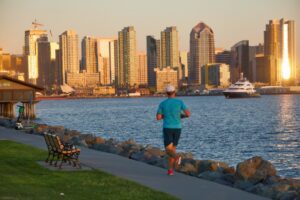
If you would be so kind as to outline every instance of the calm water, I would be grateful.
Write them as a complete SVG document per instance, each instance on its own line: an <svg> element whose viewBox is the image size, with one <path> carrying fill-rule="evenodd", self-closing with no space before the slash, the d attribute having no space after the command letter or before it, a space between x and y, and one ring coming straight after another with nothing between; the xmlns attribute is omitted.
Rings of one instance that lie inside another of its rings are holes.
<svg viewBox="0 0 300 200"><path fill-rule="evenodd" d="M222 96L214 97L182 97L192 114L190 119L183 120L183 133L178 147L178 151L192 152L197 159L210 159L224 161L232 165L256 155L261 156L274 164L282 176L300 178L300 95L281 95L279 96L264 96L252 99L226 99ZM92 133L107 138L116 138L121 141L131 138L142 144L149 144L163 148L161 128L162 123L155 120L155 116L158 104L165 98L138 98L126 99L114 98L110 99L57 100L43 101L37 105L38 122L53 125L60 125L87 133Z"/></svg>

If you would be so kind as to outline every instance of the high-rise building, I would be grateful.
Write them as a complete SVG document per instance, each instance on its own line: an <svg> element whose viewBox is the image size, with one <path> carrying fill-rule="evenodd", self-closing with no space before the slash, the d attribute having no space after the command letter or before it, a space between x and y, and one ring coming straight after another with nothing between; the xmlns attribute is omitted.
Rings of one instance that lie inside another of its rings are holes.
<svg viewBox="0 0 300 200"><path fill-rule="evenodd" d="M264 54L256 54L255 59L256 69L255 73L256 71L256 80L254 81L262 83L268 83L269 81L268 76L268 72L267 68L268 69L265 65L265 59Z"/></svg>
<svg viewBox="0 0 300 200"><path fill-rule="evenodd" d="M66 79L66 73L71 73L71 74L75 73L79 73L79 49L78 44L79 46L78 36L75 31L69 30L68 30L64 32L59 36L60 55L62 57L60 58L61 62L61 68L63 75L63 83L69 83Z"/></svg>
<svg viewBox="0 0 300 200"><path fill-rule="evenodd" d="M3 71L3 63L2 65L3 60L3 56L1 55L3 55L3 51L1 47L0 50L0 72Z"/></svg>
<svg viewBox="0 0 300 200"><path fill-rule="evenodd" d="M231 51L225 50L221 51L216 53L216 63L224 63L228 65L230 65L231 61Z"/></svg>
<svg viewBox="0 0 300 200"><path fill-rule="evenodd" d="M11 55L11 66L12 70L16 71L18 73L23 73L24 76L26 69L25 71L24 62L24 56L22 55Z"/></svg>
<svg viewBox="0 0 300 200"><path fill-rule="evenodd" d="M87 73L96 73L98 72L98 68L97 49L97 38L89 37L90 36L85 36L82 40L81 46L82 48L82 60L81 60L83 68L86 72Z"/></svg>
<svg viewBox="0 0 300 200"><path fill-rule="evenodd" d="M138 65L138 77L139 85L144 85L142 86L148 85L147 67L147 57L146 53L142 52L138 53L138 60L137 58L138 62L137 61Z"/></svg>
<svg viewBox="0 0 300 200"><path fill-rule="evenodd" d="M166 86L169 84L173 85L177 90L178 86L178 71L173 69L170 67L166 67L161 69L160 68L156 68L155 70L156 74L156 91L159 93L164 93L165 91Z"/></svg>
<svg viewBox="0 0 300 200"><path fill-rule="evenodd" d="M2 56L2 64L3 70L7 71L11 71L12 69L11 61L12 55L8 53L3 53Z"/></svg>
<svg viewBox="0 0 300 200"><path fill-rule="evenodd" d="M172 68L178 68L179 66L179 56L178 37L178 32L176 27L174 26L170 27L168 27L163 31L161 33L161 61L162 67L166 67L169 66Z"/></svg>
<svg viewBox="0 0 300 200"><path fill-rule="evenodd" d="M61 51L62 50L58 49L55 52L56 56L55 69L55 79L54 77L55 83L54 82L56 89L58 89L60 85L66 84L65 83L65 73L62 68L62 63L61 58L62 60Z"/></svg>
<svg viewBox="0 0 300 200"><path fill-rule="evenodd" d="M51 89L52 86L55 82L55 68L56 56L56 52L59 48L59 44L55 42L41 41L43 42L38 42L38 53L39 51L38 58L38 66L39 76L37 80L37 84L42 87L43 87L47 90Z"/></svg>
<svg viewBox="0 0 300 200"><path fill-rule="evenodd" d="M100 74L100 84L103 85L111 85L115 83L116 69L117 71L118 61L118 42L117 38L97 38L97 48L98 66L98 70Z"/></svg>
<svg viewBox="0 0 300 200"><path fill-rule="evenodd" d="M148 36L146 37L147 43L147 56L148 78L148 86L150 87L154 87L156 84L156 74L154 69L157 68L161 68L161 49L160 40L155 39L154 36Z"/></svg>
<svg viewBox="0 0 300 200"><path fill-rule="evenodd" d="M214 33L212 29L204 23L200 22L191 30L190 37L190 64L191 64L189 72L189 81L191 85L200 85L201 83L201 67L209 63L214 63L215 61L215 50Z"/></svg>
<svg viewBox="0 0 300 200"><path fill-rule="evenodd" d="M206 88L214 88L218 87L225 88L229 86L230 84L230 71L229 66L228 64L220 63L211 63L213 64L209 64L202 66L201 71L202 71L201 76L202 74L201 82L202 80L202 85L205 85Z"/></svg>
<svg viewBox="0 0 300 200"><path fill-rule="evenodd" d="M117 82L118 87L133 87L138 85L138 73L136 59L137 56L136 51L136 32L133 26L128 26L130 27L126 27L121 31L118 34L119 61L118 69Z"/></svg>
<svg viewBox="0 0 300 200"><path fill-rule="evenodd" d="M286 21L283 19L279 20L270 20L266 26L266 30L264 32L264 41L265 63L269 72L269 83L272 85L282 85L280 84L294 85L297 81L297 73L295 55L295 24L293 20Z"/></svg>
<svg viewBox="0 0 300 200"><path fill-rule="evenodd" d="M249 65L249 41L247 40L242 40L231 47L231 55L230 74L231 82L234 83L239 80L241 72L247 79L250 79L251 71Z"/></svg>
<svg viewBox="0 0 300 200"><path fill-rule="evenodd" d="M256 55L259 55L264 54L264 46L261 44L260 44L256 46L249 46L249 77L246 77L252 82L256 82L257 76L256 78L257 72L256 73L257 68L257 62L256 64L257 59Z"/></svg>
<svg viewBox="0 0 300 200"><path fill-rule="evenodd" d="M187 79L188 77L188 67L189 69L188 62L188 52L186 51L180 51L180 60L182 75L180 76L179 77L180 80Z"/></svg>
<svg viewBox="0 0 300 200"><path fill-rule="evenodd" d="M35 84L39 75L38 68L38 42L43 41L48 41L47 31L45 30L32 29L30 30L26 30L25 33L25 39L24 52L25 62L27 67L26 74L26 80L30 82Z"/></svg>

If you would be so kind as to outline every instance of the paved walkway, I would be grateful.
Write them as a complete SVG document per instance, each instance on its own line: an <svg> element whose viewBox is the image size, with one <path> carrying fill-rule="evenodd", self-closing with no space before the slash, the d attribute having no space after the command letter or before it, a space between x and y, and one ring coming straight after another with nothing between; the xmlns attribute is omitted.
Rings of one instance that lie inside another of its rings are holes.
<svg viewBox="0 0 300 200"><path fill-rule="evenodd" d="M116 155L81 147L80 161L84 164L90 167L98 169L123 178L131 180L146 186L172 195L181 199L192 200L266 200L268 199L233 188L212 182L178 173L171 177L166 175L166 170L140 162L132 160ZM0 140L10 140L19 142L25 144L31 145L38 148L47 149L43 137L36 135L26 134L20 131L17 131L13 129L8 129L0 126Z"/></svg>

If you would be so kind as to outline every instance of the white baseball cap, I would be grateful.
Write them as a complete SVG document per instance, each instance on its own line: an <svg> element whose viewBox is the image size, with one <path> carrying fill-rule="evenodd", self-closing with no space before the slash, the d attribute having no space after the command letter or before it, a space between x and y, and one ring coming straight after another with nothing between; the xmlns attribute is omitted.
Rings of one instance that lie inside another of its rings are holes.
<svg viewBox="0 0 300 200"><path fill-rule="evenodd" d="M166 88L166 92L174 92L175 91L175 87L171 85L167 85Z"/></svg>

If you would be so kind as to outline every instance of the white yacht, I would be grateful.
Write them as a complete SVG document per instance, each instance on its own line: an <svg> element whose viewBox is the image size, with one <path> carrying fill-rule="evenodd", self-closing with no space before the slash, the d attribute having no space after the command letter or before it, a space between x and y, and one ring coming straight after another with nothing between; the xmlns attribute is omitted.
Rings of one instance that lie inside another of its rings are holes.
<svg viewBox="0 0 300 200"><path fill-rule="evenodd" d="M243 74L241 74L241 78L234 84L232 84L229 88L224 91L223 92L226 98L239 98L256 97L260 97L260 94L255 90L253 85L245 78L244 79Z"/></svg>

